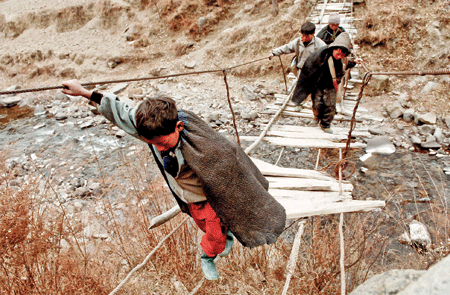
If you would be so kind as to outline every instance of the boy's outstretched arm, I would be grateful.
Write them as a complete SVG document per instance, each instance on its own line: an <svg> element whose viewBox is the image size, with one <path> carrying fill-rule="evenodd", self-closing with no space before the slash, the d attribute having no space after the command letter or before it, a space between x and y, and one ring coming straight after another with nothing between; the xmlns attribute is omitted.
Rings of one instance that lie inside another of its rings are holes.
<svg viewBox="0 0 450 295"><path fill-rule="evenodd" d="M78 80L67 80L69 81L64 81L63 80L62 85L66 87L61 91L65 94L75 96L82 96L89 99L92 95L93 91L90 91L86 89L82 86Z"/></svg>

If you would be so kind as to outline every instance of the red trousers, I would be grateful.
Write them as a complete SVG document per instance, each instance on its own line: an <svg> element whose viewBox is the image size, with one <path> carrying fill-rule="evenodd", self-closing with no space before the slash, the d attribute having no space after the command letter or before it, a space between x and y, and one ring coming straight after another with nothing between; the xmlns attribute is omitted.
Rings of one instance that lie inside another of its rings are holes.
<svg viewBox="0 0 450 295"><path fill-rule="evenodd" d="M201 230L206 233L202 237L200 245L207 256L212 257L223 252L225 248L227 235L227 229L221 222L215 211L213 210L208 202L201 202L199 203L194 203L188 204L190 213L195 222Z"/></svg>

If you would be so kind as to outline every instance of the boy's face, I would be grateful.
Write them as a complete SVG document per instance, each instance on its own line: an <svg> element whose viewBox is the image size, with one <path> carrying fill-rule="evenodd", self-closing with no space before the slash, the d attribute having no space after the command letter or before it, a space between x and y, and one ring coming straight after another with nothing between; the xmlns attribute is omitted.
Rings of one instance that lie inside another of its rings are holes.
<svg viewBox="0 0 450 295"><path fill-rule="evenodd" d="M339 47L338 49L334 49L333 52L333 57L336 59L341 59L345 57L346 56L346 52L345 54Z"/></svg>
<svg viewBox="0 0 450 295"><path fill-rule="evenodd" d="M301 38L302 42L309 42L313 39L314 35L315 34L306 34L302 33L302 37Z"/></svg>
<svg viewBox="0 0 450 295"><path fill-rule="evenodd" d="M179 133L183 130L184 126L183 122L179 121L178 121L176 125L175 131L167 135L157 136L159 137L154 137L153 139L149 140L141 136L142 139L146 142L155 146L160 152L169 150L177 145L179 138Z"/></svg>
<svg viewBox="0 0 450 295"><path fill-rule="evenodd" d="M334 31L336 31L338 29L339 25L340 24L329 24L329 27Z"/></svg>

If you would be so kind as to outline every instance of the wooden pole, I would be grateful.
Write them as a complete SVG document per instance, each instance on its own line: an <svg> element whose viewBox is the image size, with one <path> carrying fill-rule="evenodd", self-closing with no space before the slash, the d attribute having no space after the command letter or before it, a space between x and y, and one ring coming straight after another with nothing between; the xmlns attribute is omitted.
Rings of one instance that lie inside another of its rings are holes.
<svg viewBox="0 0 450 295"><path fill-rule="evenodd" d="M151 257L164 243L167 239L189 219L189 216L184 219L166 236L161 240L158 244L147 256L143 261L142 263L138 265L130 271L126 277L109 295L112 295L117 293L125 284L125 283L129 281L133 274L145 266Z"/></svg>
<svg viewBox="0 0 450 295"><path fill-rule="evenodd" d="M341 282L341 295L345 295L346 293L346 284L345 279L346 281L345 272L345 249L343 231L343 224L344 214L340 213L339 231L340 239L340 260ZM342 195L342 165L339 164L339 195ZM340 155L340 160L342 160L342 149L339 149Z"/></svg>
<svg viewBox="0 0 450 295"><path fill-rule="evenodd" d="M153 218L150 222L149 229L152 229L161 225L173 218L181 212L181 210L178 205L177 205L172 208L164 213L158 216Z"/></svg>
<svg viewBox="0 0 450 295"><path fill-rule="evenodd" d="M292 276L295 271L298 256L299 252L299 248L301 241L301 237L303 233L304 229L304 226L307 221L306 219L299 222L299 228L295 238L290 257L289 261L287 265L287 275L286 280L282 294L282 295L286 295L288 290L290 281Z"/></svg>
<svg viewBox="0 0 450 295"><path fill-rule="evenodd" d="M273 118L270 120L266 127L254 143L249 146L245 151L248 154L258 145L267 133L270 128L278 118L280 115L284 110L291 99L293 95L294 91L291 91L291 92L287 97L280 108L275 114Z"/></svg>

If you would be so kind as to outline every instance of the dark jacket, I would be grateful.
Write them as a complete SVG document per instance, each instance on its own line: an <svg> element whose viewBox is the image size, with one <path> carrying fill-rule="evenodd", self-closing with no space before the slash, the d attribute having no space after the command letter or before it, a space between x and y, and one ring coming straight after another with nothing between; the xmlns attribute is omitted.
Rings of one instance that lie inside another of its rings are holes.
<svg viewBox="0 0 450 295"><path fill-rule="evenodd" d="M306 60L304 65L301 70L300 74L292 99L295 104L299 105L307 98L309 94L315 93L318 88L323 89L333 89L334 87L329 67L328 60L333 54L333 50L339 48L344 48L349 51L352 47L351 41L349 35L345 32L338 37L334 42L326 47L322 47L315 52ZM336 77L339 82L344 73L341 59L340 61L333 57L334 67L335 67ZM349 60L347 68L355 67L355 63Z"/></svg>
<svg viewBox="0 0 450 295"><path fill-rule="evenodd" d="M339 26L337 30L335 31L332 30L328 24L327 26L321 29L317 35L317 37L321 39L328 45L332 43L342 32L345 32L344 28L340 26Z"/></svg>

